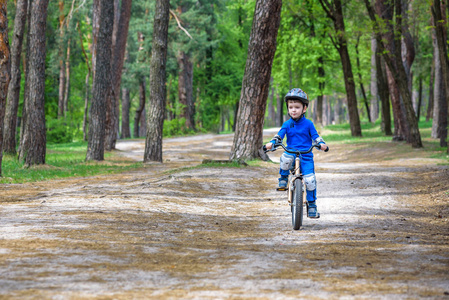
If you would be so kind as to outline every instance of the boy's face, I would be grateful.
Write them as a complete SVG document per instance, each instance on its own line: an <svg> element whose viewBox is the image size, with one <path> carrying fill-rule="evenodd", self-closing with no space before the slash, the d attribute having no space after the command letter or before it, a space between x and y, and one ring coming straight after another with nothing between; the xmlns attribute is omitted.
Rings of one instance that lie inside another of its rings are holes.
<svg viewBox="0 0 449 300"><path fill-rule="evenodd" d="M296 101L288 100L288 111L290 115L293 119L295 119L299 118L302 114L306 112L307 108L307 106L304 106L302 102L298 101Z"/></svg>

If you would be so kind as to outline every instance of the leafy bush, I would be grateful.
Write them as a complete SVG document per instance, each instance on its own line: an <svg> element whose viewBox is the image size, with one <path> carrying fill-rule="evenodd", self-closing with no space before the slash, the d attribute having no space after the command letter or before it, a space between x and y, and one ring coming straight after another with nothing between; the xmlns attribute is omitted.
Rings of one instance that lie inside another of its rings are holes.
<svg viewBox="0 0 449 300"><path fill-rule="evenodd" d="M69 126L69 121L61 118L62 119L50 119L46 121L47 131L47 143L54 144L65 143L69 143L73 141L74 129L71 129L71 126Z"/></svg>
<svg viewBox="0 0 449 300"><path fill-rule="evenodd" d="M186 125L186 120L185 118L182 118L178 119L174 119L169 121L167 120L164 121L163 133L164 137L179 136L184 135L191 134L194 132L193 131L187 128Z"/></svg>

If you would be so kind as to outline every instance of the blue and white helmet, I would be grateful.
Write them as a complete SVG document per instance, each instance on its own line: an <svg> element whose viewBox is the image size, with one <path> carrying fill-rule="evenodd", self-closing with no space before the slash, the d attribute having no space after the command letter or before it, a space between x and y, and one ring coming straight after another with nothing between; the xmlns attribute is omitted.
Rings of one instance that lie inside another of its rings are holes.
<svg viewBox="0 0 449 300"><path fill-rule="evenodd" d="M298 100L302 102L305 106L308 106L309 102L309 100L308 96L302 89L298 88L294 88L288 92L284 98L286 105L288 100Z"/></svg>

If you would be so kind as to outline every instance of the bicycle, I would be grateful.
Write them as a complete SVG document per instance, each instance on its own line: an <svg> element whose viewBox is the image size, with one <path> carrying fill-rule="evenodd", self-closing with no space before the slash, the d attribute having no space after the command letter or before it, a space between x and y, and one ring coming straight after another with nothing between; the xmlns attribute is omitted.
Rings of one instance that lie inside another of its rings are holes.
<svg viewBox="0 0 449 300"><path fill-rule="evenodd" d="M281 143L275 143L270 151L263 145L263 152L272 152L276 151L279 147L283 148L286 153L295 154L295 168L290 171L290 175L288 181L287 187L288 195L288 202L291 207L292 219L292 225L294 230L299 230L302 225L303 221L303 209L306 204L308 212L308 202L306 196L305 182L304 180L300 165L301 155L309 153L315 148L320 149L319 144L313 144L308 151L296 151L287 149L287 147ZM326 152L330 149L328 148L324 151Z"/></svg>

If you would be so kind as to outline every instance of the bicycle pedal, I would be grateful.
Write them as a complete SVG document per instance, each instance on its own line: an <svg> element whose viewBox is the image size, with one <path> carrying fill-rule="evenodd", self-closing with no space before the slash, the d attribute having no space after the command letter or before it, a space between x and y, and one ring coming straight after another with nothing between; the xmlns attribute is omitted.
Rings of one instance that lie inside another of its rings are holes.
<svg viewBox="0 0 449 300"><path fill-rule="evenodd" d="M280 191L287 191L287 188L283 188L282 186L281 188L279 187L275 190Z"/></svg>

